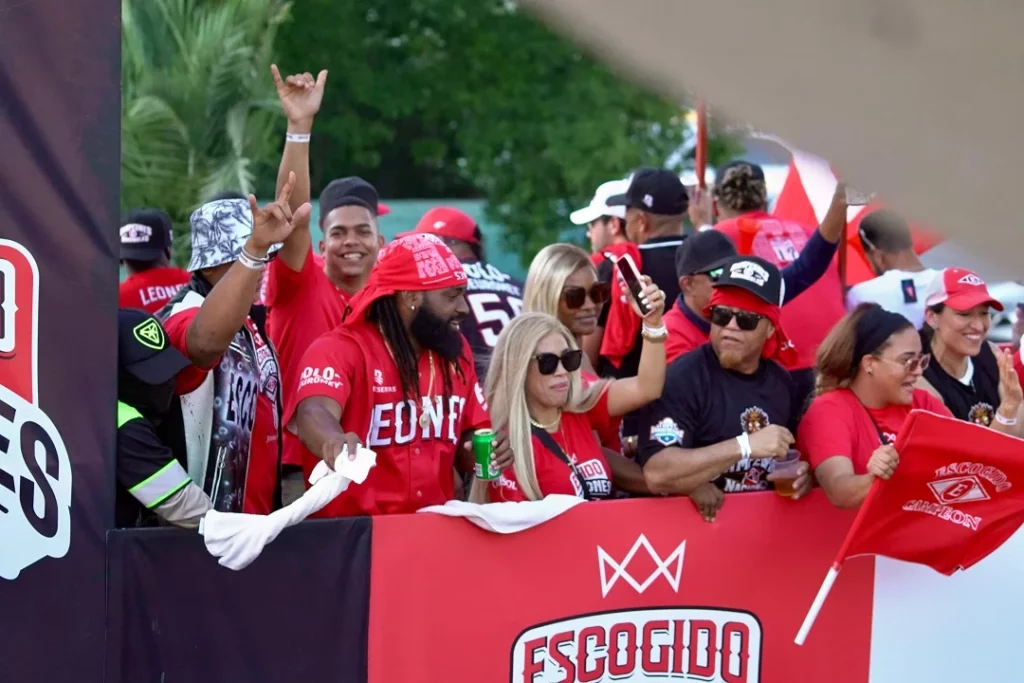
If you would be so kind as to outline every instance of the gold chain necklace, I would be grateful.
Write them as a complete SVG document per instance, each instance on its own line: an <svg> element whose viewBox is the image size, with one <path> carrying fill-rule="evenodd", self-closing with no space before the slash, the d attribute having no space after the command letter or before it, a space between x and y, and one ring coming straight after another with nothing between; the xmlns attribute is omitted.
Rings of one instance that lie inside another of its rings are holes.
<svg viewBox="0 0 1024 683"><path fill-rule="evenodd" d="M427 393L427 397L430 403L433 403L432 396L433 396L435 379L435 368L434 357L432 351L427 351L430 367L430 375ZM421 413L418 422L421 429L427 429L430 422L430 416L421 404ZM394 354L388 342L379 326L377 326L390 357L397 368L397 362Z"/></svg>
<svg viewBox="0 0 1024 683"><path fill-rule="evenodd" d="M531 425L550 432L550 431L555 430L559 427L561 416L561 410L559 410L558 414L554 421L548 424L544 424L534 420L531 416L530 421Z"/></svg>

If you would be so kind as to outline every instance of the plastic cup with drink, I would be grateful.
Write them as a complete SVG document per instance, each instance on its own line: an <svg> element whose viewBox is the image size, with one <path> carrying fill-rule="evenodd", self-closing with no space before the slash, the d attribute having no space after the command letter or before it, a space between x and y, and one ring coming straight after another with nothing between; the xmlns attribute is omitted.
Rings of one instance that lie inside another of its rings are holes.
<svg viewBox="0 0 1024 683"><path fill-rule="evenodd" d="M785 457L772 461L770 471L776 492L783 497L793 497L797 492L794 486L795 480L799 477L801 468L801 455L799 451L790 448L787 452Z"/></svg>

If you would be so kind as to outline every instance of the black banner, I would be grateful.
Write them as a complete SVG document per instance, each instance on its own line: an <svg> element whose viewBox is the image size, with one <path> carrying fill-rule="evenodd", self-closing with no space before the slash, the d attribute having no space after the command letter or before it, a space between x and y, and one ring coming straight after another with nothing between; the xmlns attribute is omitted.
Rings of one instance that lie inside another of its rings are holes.
<svg viewBox="0 0 1024 683"><path fill-rule="evenodd" d="M310 521L285 531L249 567L237 572L219 566L196 533L172 529L112 530L108 536L108 583L109 599L106 683L279 683L285 681L364 683L367 679L367 642L371 545L371 518Z"/></svg>
<svg viewBox="0 0 1024 683"><path fill-rule="evenodd" d="M0 678L6 681L102 681L104 634L104 533L112 521L116 388L117 229L118 215L120 91L120 3L107 0L36 0L32 2L0 2Z"/></svg>

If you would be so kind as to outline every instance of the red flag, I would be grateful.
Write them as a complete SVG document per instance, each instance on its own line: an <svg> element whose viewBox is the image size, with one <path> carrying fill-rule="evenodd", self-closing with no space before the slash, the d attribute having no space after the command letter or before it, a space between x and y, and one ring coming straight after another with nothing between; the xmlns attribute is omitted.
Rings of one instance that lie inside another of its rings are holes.
<svg viewBox="0 0 1024 683"><path fill-rule="evenodd" d="M621 365L622 360L631 351L641 327L641 320L634 312L629 302L630 293L626 284L619 274L616 265L613 269L609 310L599 355L606 358L617 368ZM623 242L610 245L603 251L605 257L613 261L619 257L629 254L639 270L643 267L639 248L631 242Z"/></svg>
<svg viewBox="0 0 1024 683"><path fill-rule="evenodd" d="M796 641L801 645L843 562L851 556L874 554L926 565L945 575L969 568L996 550L1024 524L1024 440L1004 435L989 428L915 409L908 416L894 445L901 459L891 479L875 481L842 545Z"/></svg>

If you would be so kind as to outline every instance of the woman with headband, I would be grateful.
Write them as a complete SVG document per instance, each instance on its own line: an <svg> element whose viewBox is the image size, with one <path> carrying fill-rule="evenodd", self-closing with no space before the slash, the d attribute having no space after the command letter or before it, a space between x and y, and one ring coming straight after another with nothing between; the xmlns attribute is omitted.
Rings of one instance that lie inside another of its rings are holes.
<svg viewBox="0 0 1024 683"><path fill-rule="evenodd" d="M931 359L922 349L920 337L910 321L875 304L861 304L841 320L825 339L817 354L817 380L815 396L800 425L797 438L798 448L810 462L817 480L835 506L842 508L857 508L866 496L875 478L889 479L898 464L900 457L892 445L906 417L912 409L922 409L942 415L952 416L940 400L916 386Z"/></svg>

